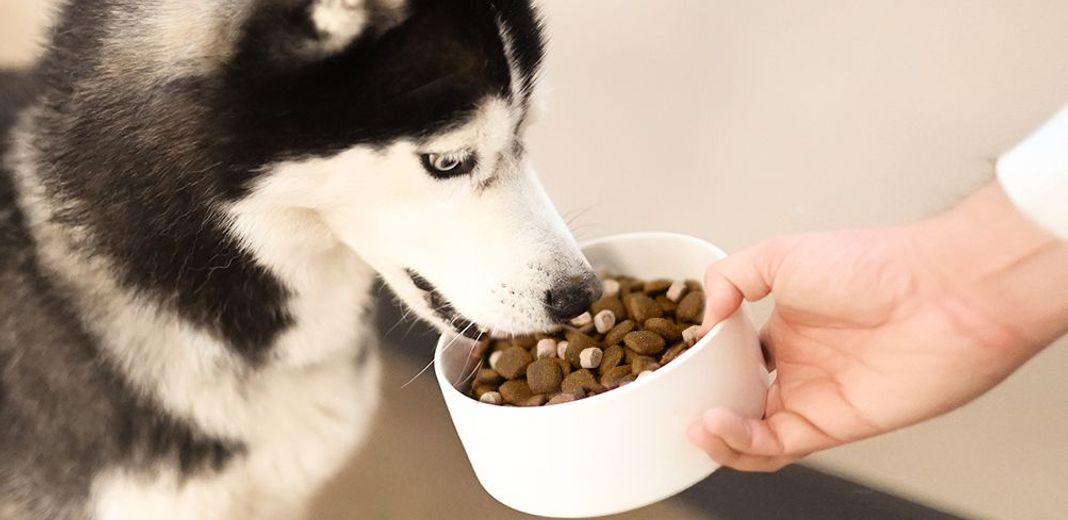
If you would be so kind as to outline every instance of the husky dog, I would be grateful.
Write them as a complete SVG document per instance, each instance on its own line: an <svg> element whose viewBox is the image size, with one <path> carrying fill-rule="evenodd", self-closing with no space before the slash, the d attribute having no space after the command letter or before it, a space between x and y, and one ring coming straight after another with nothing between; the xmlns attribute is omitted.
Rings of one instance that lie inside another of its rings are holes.
<svg viewBox="0 0 1068 520"><path fill-rule="evenodd" d="M600 293L600 285L527 164L522 143L543 48L539 20L528 0L71 0L61 9L46 55L32 72L2 75L0 204L0 519L260 519L300 517L315 487L331 476L366 432L376 404L379 369L364 316L375 272L423 319L470 336L542 330L579 313Z"/></svg>

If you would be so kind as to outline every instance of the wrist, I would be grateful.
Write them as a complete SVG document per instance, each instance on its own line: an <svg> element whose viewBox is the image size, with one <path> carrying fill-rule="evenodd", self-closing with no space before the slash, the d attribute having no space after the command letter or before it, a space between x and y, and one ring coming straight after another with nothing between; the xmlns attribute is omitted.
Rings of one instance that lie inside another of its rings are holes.
<svg viewBox="0 0 1068 520"><path fill-rule="evenodd" d="M991 343L1033 354L1068 331L1068 243L1035 224L1017 209L998 183L992 182L949 211L914 225L913 233L919 261L937 277L949 294L957 295L956 302L963 314L972 318L964 327L972 327Z"/></svg>

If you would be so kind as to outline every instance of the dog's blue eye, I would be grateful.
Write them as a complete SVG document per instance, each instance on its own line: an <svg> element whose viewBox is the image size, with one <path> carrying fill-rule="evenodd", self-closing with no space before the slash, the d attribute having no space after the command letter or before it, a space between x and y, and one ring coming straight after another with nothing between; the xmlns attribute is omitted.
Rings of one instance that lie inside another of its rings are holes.
<svg viewBox="0 0 1068 520"><path fill-rule="evenodd" d="M443 179L468 174L473 170L477 162L474 154L470 153L454 153L450 154L425 154L421 155L421 161L423 166L432 177Z"/></svg>

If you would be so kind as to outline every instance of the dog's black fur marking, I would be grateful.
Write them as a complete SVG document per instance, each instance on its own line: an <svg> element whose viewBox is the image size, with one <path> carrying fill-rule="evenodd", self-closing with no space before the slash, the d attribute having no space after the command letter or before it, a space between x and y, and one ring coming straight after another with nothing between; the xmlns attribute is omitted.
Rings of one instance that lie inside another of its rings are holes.
<svg viewBox="0 0 1068 520"><path fill-rule="evenodd" d="M267 164L336 152L358 143L379 147L404 136L419 141L464 120L485 96L525 94L541 60L542 42L536 17L526 0L413 0L403 21L391 20L388 29L369 31L342 51L328 56L285 55L300 46L271 46L269 42L321 38L307 26L307 0L255 0L257 12L245 23L233 53L215 71L142 82L144 70L108 70L106 42L115 28L110 14L135 4L134 0L72 0L61 10L49 49L33 74L0 73L0 157L8 158L10 131L17 112L33 104L25 135L34 164L27 164L46 191L60 224L85 228L89 233L80 253L107 260L123 288L213 334L254 368L269 362L271 344L292 324L288 289L233 238L220 207L249 193ZM240 442L213 438L174 416L133 387L98 349L99 342L80 321L67 288L41 265L25 217L19 212L13 174L6 163L0 166L0 511L12 506L29 518L81 518L93 477L110 468L149 472L160 466L176 468L184 477L219 470L247 449ZM508 23L523 86L512 85L496 21Z"/></svg>
<svg viewBox="0 0 1068 520"><path fill-rule="evenodd" d="M68 306L65 292L40 271L23 216L17 208L11 172L0 165L0 317L0 445L0 499L15 501L19 511L32 518L79 518L81 514L64 508L82 503L88 495L92 476L104 468L118 465L134 471L147 470L162 460L172 460L185 477L205 470L218 471L235 455L243 452L243 445L207 437L163 412L130 389L94 349L96 342L82 327L78 317ZM0 70L0 136L0 157L7 153L6 135L17 111L32 99L37 86L29 74ZM61 465L44 463L53 460L64 461Z"/></svg>
<svg viewBox="0 0 1068 520"><path fill-rule="evenodd" d="M456 309L432 283L412 269L406 269L407 274L415 286L425 292L424 299L436 315L451 326L456 333L478 341L485 333L477 327L475 323L462 315Z"/></svg>
<svg viewBox="0 0 1068 520"><path fill-rule="evenodd" d="M273 40L308 37L305 2L290 2L291 9L261 9L251 17L234 56L219 75L181 78L149 90L100 88L103 13L113 0L74 1L57 24L53 47L42 63L47 108L36 122L50 138L35 141L43 176L54 196L72 203L64 219L91 227L95 248L117 263L124 285L177 310L185 318L212 331L253 364L263 363L274 340L294 322L287 309L288 290L230 237L217 205L246 195L265 165L282 160L333 153L359 143L377 146L404 136L417 139L464 121L479 101L490 95L506 95L513 90L495 17L515 26L509 30L523 81L532 82L542 57L543 45L536 16L526 1L414 0L407 20L381 34L371 30L342 52L325 58L295 56L282 67Z"/></svg>
<svg viewBox="0 0 1068 520"><path fill-rule="evenodd" d="M381 35L372 32L355 41L343 53L324 59L295 58L284 67L276 66L271 44L279 33L300 32L300 27L287 27L285 13L269 12L251 21L249 31L225 76L226 86L218 91L224 96L213 104L228 125L224 131L237 140L226 151L227 164L236 165L226 184L231 196L242 195L256 176L255 166L283 157L330 154L356 144L379 145L404 137L419 139L464 122L478 102L491 95L508 96L511 89L508 65L490 4L480 0L418 0L410 6L411 14L402 24ZM295 96L312 91L315 95Z"/></svg>
<svg viewBox="0 0 1068 520"><path fill-rule="evenodd" d="M37 135L32 144L39 158L35 166L53 198L67 203L71 209L58 217L67 224L89 226L93 241L87 253L106 255L117 267L120 282L151 300L174 308L185 318L216 334L252 364L262 363L273 340L293 322L285 306L288 290L232 239L216 206L221 188L221 147L227 136L209 131L211 111L208 101L218 87L205 78L187 78L148 91L122 88L99 81L104 20L96 20L105 9L106 0L85 0L71 4L56 26L53 46L40 63L45 110L36 119Z"/></svg>
<svg viewBox="0 0 1068 520"><path fill-rule="evenodd" d="M528 1L494 1L494 6L504 24L508 28L512 42L512 51L519 69L522 85L514 86L514 90L526 96L530 95L545 56L545 43L543 25L538 12Z"/></svg>

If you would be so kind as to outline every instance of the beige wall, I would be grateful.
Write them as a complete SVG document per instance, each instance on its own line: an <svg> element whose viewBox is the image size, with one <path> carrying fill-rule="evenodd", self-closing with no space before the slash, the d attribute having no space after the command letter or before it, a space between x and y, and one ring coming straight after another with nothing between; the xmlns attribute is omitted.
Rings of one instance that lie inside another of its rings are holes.
<svg viewBox="0 0 1068 520"><path fill-rule="evenodd" d="M946 207L991 176L991 160L1068 100L1068 3L1059 0L905 0L879 2L758 0L545 0L553 43L545 92L549 110L533 131L531 145L549 189L582 238L630 230L676 230L705 237L734 250L773 234L799 230L907 221ZM1063 343L1045 352L992 393L964 409L923 425L814 457L814 464L973 516L1005 519L1062 517L1068 501L1068 391L1060 373L1068 366L1068 346ZM37 15L36 0L0 1L0 61L23 56Z"/></svg>
<svg viewBox="0 0 1068 520"><path fill-rule="evenodd" d="M52 5L53 0L1 0L0 5L0 66L22 65L28 62L36 55L42 35L42 30L50 11L45 7Z"/></svg>
<svg viewBox="0 0 1068 520"><path fill-rule="evenodd" d="M915 219L947 206L991 177L993 159L1068 100L1068 3L1061 0L907 0L877 2L732 0L551 0L544 2L554 42L548 68L548 112L534 131L532 147L549 190L565 214L579 214L575 225L581 237L637 229L682 231L705 237L732 251L778 232L899 222ZM1068 345L1064 343L1045 352L992 393L958 412L917 427L813 457L814 464L970 515L1004 519L1064 518L1068 501L1068 388L1061 373L1068 365Z"/></svg>

